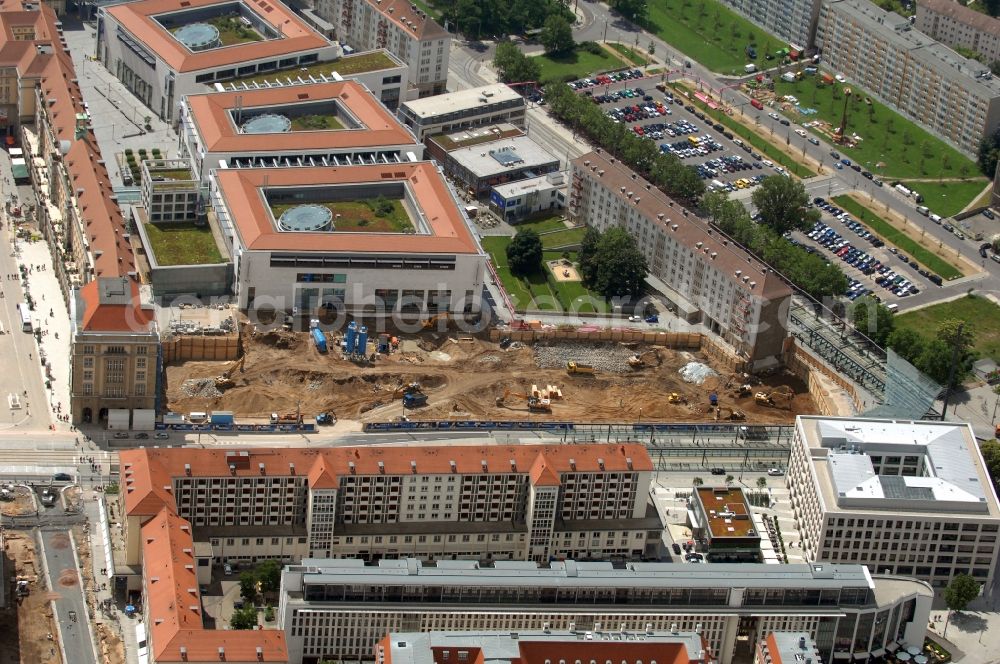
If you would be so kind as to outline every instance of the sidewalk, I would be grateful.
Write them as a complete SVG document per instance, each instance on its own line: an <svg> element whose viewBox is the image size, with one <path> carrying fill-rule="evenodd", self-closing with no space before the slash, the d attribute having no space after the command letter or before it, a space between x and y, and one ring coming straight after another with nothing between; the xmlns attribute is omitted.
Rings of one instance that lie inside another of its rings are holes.
<svg viewBox="0 0 1000 664"><path fill-rule="evenodd" d="M113 552L109 549L114 541L121 541L121 534L118 524L109 523L106 517L104 494L85 491L85 510L91 529L90 537L92 573L95 580L94 601L97 608L93 620L102 622L124 642L125 660L130 664L138 662L138 650L135 627L139 618L126 618L115 601L112 588Z"/></svg>

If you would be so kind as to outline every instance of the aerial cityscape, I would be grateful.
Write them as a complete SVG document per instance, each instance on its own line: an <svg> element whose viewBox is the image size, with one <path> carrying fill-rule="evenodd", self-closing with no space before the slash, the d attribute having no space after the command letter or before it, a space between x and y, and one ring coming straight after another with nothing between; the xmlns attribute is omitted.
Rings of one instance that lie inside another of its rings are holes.
<svg viewBox="0 0 1000 664"><path fill-rule="evenodd" d="M0 359L0 664L838 664L1000 664L1000 1L981 0L0 0Z"/></svg>

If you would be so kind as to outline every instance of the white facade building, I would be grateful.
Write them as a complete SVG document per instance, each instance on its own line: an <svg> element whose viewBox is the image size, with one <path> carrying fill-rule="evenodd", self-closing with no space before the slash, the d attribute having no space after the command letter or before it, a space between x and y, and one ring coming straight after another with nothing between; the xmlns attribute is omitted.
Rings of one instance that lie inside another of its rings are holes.
<svg viewBox="0 0 1000 664"><path fill-rule="evenodd" d="M969 424L924 421L916 422L798 416L787 475L793 513L801 531L804 551L809 560L867 565L870 570L916 577L941 588L957 574L968 574L991 589L997 558L997 537L1000 530L1000 508L974 434Z"/></svg>
<svg viewBox="0 0 1000 664"><path fill-rule="evenodd" d="M526 99L508 86L500 83L438 95L427 99L412 100L401 104L398 113L399 118L415 135L418 141L436 134L455 132L465 129L507 123L520 127L525 127Z"/></svg>
<svg viewBox="0 0 1000 664"><path fill-rule="evenodd" d="M986 63L991 63L1000 59L1000 19L982 13L953 0L922 0L917 4L915 27L931 37L951 47L961 47L975 51L983 56Z"/></svg>
<svg viewBox="0 0 1000 664"><path fill-rule="evenodd" d="M741 14L759 26L769 34L787 42L801 50L806 50L812 46L821 0L723 0L724 4ZM758 57L762 59L764 42L758 39L757 47ZM774 44L775 50L782 45Z"/></svg>
<svg viewBox="0 0 1000 664"><path fill-rule="evenodd" d="M490 193L490 206L509 223L518 221L540 212L562 210L566 204L567 175L561 171L536 177L495 186Z"/></svg>

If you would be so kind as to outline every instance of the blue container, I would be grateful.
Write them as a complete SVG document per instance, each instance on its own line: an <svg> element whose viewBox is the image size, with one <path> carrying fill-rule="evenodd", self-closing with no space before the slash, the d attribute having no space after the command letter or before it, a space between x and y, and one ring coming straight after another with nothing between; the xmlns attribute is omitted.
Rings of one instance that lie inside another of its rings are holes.
<svg viewBox="0 0 1000 664"><path fill-rule="evenodd" d="M351 321L347 328L345 338L345 352L348 354L353 354L356 341L357 326L355 321Z"/></svg>
<svg viewBox="0 0 1000 664"><path fill-rule="evenodd" d="M327 341L324 332L318 328L313 328L311 332L317 349L320 353L327 353Z"/></svg>
<svg viewBox="0 0 1000 664"><path fill-rule="evenodd" d="M365 355L367 350L368 332L366 326L361 326L357 341L356 355Z"/></svg>

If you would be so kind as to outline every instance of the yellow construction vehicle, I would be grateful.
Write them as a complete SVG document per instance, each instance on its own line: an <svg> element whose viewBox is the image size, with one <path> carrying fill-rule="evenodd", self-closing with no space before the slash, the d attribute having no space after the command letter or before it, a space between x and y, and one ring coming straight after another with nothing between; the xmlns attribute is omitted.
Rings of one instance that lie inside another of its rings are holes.
<svg viewBox="0 0 1000 664"><path fill-rule="evenodd" d="M782 402L786 408L791 408L791 402L795 395L794 390L785 384L772 389L770 392L758 392L754 394L755 402L759 404L777 407Z"/></svg>
<svg viewBox="0 0 1000 664"><path fill-rule="evenodd" d="M497 397L495 403L497 407L505 407L507 399L511 397L515 397L525 400L527 403L529 411L534 412L552 413L551 399L532 396L524 393L513 392L507 389L503 395Z"/></svg>
<svg viewBox="0 0 1000 664"><path fill-rule="evenodd" d="M567 370L570 375L594 375L595 371L594 367L589 364L582 363L575 361L569 361L567 364Z"/></svg>
<svg viewBox="0 0 1000 664"><path fill-rule="evenodd" d="M628 363L631 368L636 369L642 368L648 366L646 358L651 355L656 358L657 366L660 362L660 355L658 349L651 349L632 356L628 359Z"/></svg>
<svg viewBox="0 0 1000 664"><path fill-rule="evenodd" d="M667 399L669 404L688 404L688 399L684 396L679 393L674 392L667 395Z"/></svg>
<svg viewBox="0 0 1000 664"><path fill-rule="evenodd" d="M715 410L715 420L719 420L742 421L746 419L746 414L737 409L726 407L717 407Z"/></svg>
<svg viewBox="0 0 1000 664"><path fill-rule="evenodd" d="M452 319L452 315L446 312L444 313L437 314L425 320L421 321L422 330L426 331L432 329L437 325L438 321L450 322Z"/></svg>
<svg viewBox="0 0 1000 664"><path fill-rule="evenodd" d="M237 370L242 373L244 370L246 355L244 355L240 358L232 362L223 373L215 378L215 388L221 391L235 387L235 382L231 377Z"/></svg>
<svg viewBox="0 0 1000 664"><path fill-rule="evenodd" d="M395 388L392 397L394 399L398 399L403 397L407 394L421 394L421 385L417 382L412 382L407 384L401 384Z"/></svg>

